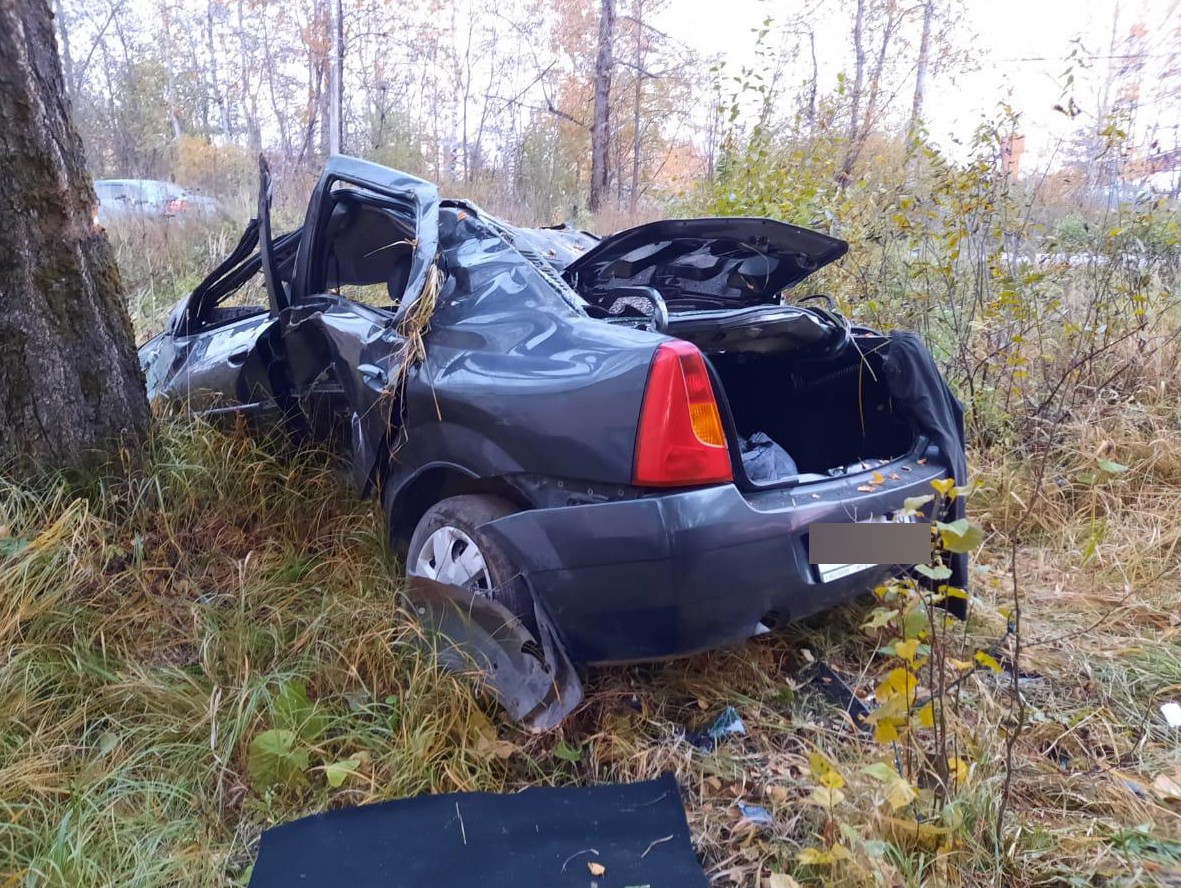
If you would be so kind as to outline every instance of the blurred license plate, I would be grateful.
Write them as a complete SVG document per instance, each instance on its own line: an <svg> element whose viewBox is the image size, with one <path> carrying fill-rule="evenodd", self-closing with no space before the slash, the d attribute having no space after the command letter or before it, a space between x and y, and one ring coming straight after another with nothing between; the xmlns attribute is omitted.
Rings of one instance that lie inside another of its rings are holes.
<svg viewBox="0 0 1181 888"><path fill-rule="evenodd" d="M821 582L828 582L851 575L875 566L871 564L818 564L817 566Z"/></svg>
<svg viewBox="0 0 1181 888"><path fill-rule="evenodd" d="M816 567L821 581L825 583L855 574L879 565L873 563L817 563ZM883 523L912 523L916 520L914 516L905 516L884 515L872 517L856 523L862 524Z"/></svg>

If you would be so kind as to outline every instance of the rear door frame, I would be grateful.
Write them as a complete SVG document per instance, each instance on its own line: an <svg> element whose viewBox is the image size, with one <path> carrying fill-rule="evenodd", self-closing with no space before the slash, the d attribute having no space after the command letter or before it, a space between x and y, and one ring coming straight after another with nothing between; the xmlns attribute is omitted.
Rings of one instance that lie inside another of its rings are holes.
<svg viewBox="0 0 1181 888"><path fill-rule="evenodd" d="M304 379L331 367L349 405L354 483L362 494L368 491L394 436L405 356L405 338L401 332L404 319L426 289L435 264L438 245L438 193L435 186L410 175L339 154L329 159L308 205L290 290L283 290L270 245L270 179L263 160L260 187L260 248L272 310L281 322L285 353L312 356L318 366L296 375L287 367L292 379ZM370 192L413 219L412 265L408 281L396 311L388 312L361 304L327 291L324 232L334 206L331 190L338 182Z"/></svg>

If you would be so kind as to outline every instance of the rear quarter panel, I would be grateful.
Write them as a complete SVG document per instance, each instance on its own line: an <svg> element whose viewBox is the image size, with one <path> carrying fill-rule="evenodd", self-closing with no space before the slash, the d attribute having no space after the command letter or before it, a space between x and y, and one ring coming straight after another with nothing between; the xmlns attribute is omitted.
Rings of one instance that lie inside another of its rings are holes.
<svg viewBox="0 0 1181 888"><path fill-rule="evenodd" d="M442 460L460 464L483 476L527 472L599 482L630 483L637 425L650 362L662 336L607 324L585 316L570 303L541 273L474 214L450 207L440 213L441 259L446 276L426 340L426 361L408 378L405 440L397 462L416 465Z"/></svg>

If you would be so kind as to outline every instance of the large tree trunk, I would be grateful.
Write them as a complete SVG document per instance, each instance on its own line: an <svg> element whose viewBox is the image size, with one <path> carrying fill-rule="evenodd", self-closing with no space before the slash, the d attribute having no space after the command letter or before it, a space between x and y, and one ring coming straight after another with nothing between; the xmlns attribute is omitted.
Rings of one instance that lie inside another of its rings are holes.
<svg viewBox="0 0 1181 888"><path fill-rule="evenodd" d="M613 48L615 13L615 0L602 0L599 28L599 39L594 78L594 108L591 134L592 148L592 166L589 199L589 210L596 213L601 207L610 182L608 172L610 140L610 93L613 62Z"/></svg>
<svg viewBox="0 0 1181 888"><path fill-rule="evenodd" d="M48 0L3 0L0 4L0 178L0 216L5 222L0 228L0 469L29 473L88 465L124 436L139 437L147 428L149 413L130 322L121 298L119 278L106 237L93 223L95 200L80 139L69 120Z"/></svg>

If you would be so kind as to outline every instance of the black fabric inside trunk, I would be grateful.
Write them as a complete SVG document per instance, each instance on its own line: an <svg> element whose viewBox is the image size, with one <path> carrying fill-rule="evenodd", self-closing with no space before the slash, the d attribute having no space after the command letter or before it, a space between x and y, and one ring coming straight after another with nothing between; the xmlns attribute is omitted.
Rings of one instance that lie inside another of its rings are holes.
<svg viewBox="0 0 1181 888"><path fill-rule="evenodd" d="M721 381L737 430L744 438L762 431L791 455L802 473L818 473L866 459L894 458L910 450L915 440L911 425L895 411L879 362L873 355L863 360L856 350L851 349L827 361L809 361L796 354L714 354L709 357Z"/></svg>

